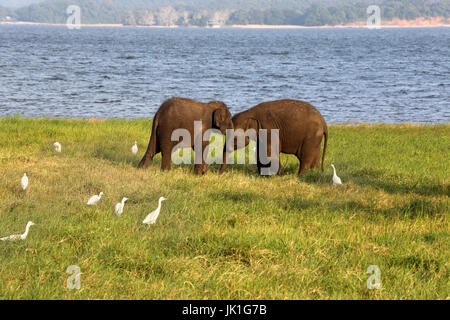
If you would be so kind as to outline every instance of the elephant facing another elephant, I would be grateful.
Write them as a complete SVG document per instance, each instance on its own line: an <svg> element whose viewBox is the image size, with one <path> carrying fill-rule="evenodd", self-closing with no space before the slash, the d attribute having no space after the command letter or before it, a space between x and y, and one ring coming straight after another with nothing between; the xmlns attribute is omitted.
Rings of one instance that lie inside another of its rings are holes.
<svg viewBox="0 0 450 320"><path fill-rule="evenodd" d="M238 145L236 141L246 130L253 129L257 134L257 155L258 151L261 147L261 142L259 136L260 129L266 129L268 138L270 136L273 129L278 129L278 141L270 141L274 138L267 140L267 155L271 162L275 161L277 170L269 174L279 173L281 169L280 157L280 153L292 154L297 156L300 162L298 174L301 176L311 169L322 167L322 172L324 164L328 139L328 130L326 122L318 110L308 103L296 100L277 100L279 101L264 102L250 109L237 114L232 119L235 132L233 137L227 137L227 142L224 148L223 163L219 173L222 174L226 168L228 155L237 149L247 146L250 139L248 135L245 135L245 145ZM274 163L268 165L261 162L260 156L257 156L258 171L261 175L263 170ZM320 155L322 140L324 137L324 145L322 159L322 165L320 165ZM274 142L278 142L277 148L275 148Z"/></svg>
<svg viewBox="0 0 450 320"><path fill-rule="evenodd" d="M180 129L188 130L190 136L189 141L182 141L185 143L184 147L189 147L194 149L195 141L200 141L201 145L201 160L195 164L194 170L196 174L201 175L206 174L208 166L203 158L203 154L209 145L209 141L203 141L203 134L210 129L216 129L225 135L227 129L233 129L233 124L231 120L231 115L226 105L222 102L218 101L214 101L207 103L201 103L190 99L182 98L172 98L163 103L155 115L150 138L147 150L138 167L145 168L149 165L153 158L157 153L161 152L162 156L161 170L171 170L171 156L179 142L172 140L172 135L175 130ZM196 135L194 124L195 121L201 121L201 132Z"/></svg>

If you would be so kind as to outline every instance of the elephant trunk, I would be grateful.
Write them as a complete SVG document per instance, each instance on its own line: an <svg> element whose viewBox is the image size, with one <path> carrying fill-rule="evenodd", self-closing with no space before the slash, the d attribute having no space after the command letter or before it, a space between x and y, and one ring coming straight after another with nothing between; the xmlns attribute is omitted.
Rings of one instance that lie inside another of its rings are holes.
<svg viewBox="0 0 450 320"><path fill-rule="evenodd" d="M226 160L227 160L228 155L226 143L223 150L223 160L219 173L219 175L223 174L223 173L225 170L227 166Z"/></svg>
<svg viewBox="0 0 450 320"><path fill-rule="evenodd" d="M219 172L220 176L225 170L227 166L227 161L229 154L231 154L236 150L235 137L233 136L228 136L227 135L226 140L223 150L223 161Z"/></svg>

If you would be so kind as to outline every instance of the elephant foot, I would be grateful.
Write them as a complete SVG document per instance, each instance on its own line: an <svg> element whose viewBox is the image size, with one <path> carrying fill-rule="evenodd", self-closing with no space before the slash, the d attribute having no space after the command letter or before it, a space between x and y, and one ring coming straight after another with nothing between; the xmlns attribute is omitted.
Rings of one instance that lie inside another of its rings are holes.
<svg viewBox="0 0 450 320"><path fill-rule="evenodd" d="M141 163L143 162L139 163L138 168L139 169L144 169L148 167L150 165L146 163Z"/></svg>
<svg viewBox="0 0 450 320"><path fill-rule="evenodd" d="M138 166L139 169L143 169L148 168L153 159L153 157L146 156L148 155L146 154L141 160Z"/></svg>
<svg viewBox="0 0 450 320"><path fill-rule="evenodd" d="M307 173L311 170L305 168L303 169L301 169L298 174L299 178L303 178L306 174Z"/></svg>
<svg viewBox="0 0 450 320"><path fill-rule="evenodd" d="M201 164L203 165L195 165L194 168L194 173L197 175L202 176L206 174L207 172L208 166L205 164Z"/></svg>

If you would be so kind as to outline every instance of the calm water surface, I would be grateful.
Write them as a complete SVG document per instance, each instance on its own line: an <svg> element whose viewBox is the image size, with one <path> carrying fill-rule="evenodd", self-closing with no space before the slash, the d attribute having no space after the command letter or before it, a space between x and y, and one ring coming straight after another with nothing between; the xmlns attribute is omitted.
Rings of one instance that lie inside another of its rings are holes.
<svg viewBox="0 0 450 320"><path fill-rule="evenodd" d="M222 100L236 113L264 101L286 98L305 100L317 107L328 122L448 123L450 116L450 28L394 29L371 30L359 29L303 29L281 30L195 29L106 28L83 28L79 30L69 30L65 27L0 25L0 116L20 115L26 117L100 118L129 118L152 117L161 103L172 96L189 97L203 101Z"/></svg>

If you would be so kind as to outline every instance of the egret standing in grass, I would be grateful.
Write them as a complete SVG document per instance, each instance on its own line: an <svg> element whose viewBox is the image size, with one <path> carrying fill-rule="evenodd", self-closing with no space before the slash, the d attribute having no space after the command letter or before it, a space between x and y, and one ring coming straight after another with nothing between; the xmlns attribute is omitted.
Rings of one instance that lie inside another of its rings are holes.
<svg viewBox="0 0 450 320"><path fill-rule="evenodd" d="M36 225L31 221L29 221L26 226L25 232L23 234L7 236L7 237L0 238L0 241L9 241L24 240L26 239L29 232L30 227L33 225Z"/></svg>
<svg viewBox="0 0 450 320"><path fill-rule="evenodd" d="M338 185L342 185L342 183L341 178L337 176L336 171L334 164L331 164L331 168L332 167L334 171L333 177L332 181L333 179L333 184L334 186Z"/></svg>
<svg viewBox="0 0 450 320"><path fill-rule="evenodd" d="M131 149L131 151L135 156L138 152L138 150L137 141L135 141L135 142Z"/></svg>
<svg viewBox="0 0 450 320"><path fill-rule="evenodd" d="M90 198L87 203L87 205L93 206L97 205L101 198L103 194L103 192L100 192L99 195L95 195Z"/></svg>
<svg viewBox="0 0 450 320"><path fill-rule="evenodd" d="M119 215L120 216L123 212L124 207L125 203L128 199L129 198L124 197L121 202L117 203L115 206L115 214Z"/></svg>
<svg viewBox="0 0 450 320"><path fill-rule="evenodd" d="M24 191L27 189L29 182L28 178L26 173L24 173L23 177L21 179L21 186Z"/></svg>
<svg viewBox="0 0 450 320"><path fill-rule="evenodd" d="M162 197L160 197L159 200L159 204L157 209L151 213L144 219L143 223L148 225L155 224L158 217L160 213L161 209L162 201L168 200L166 198Z"/></svg>
<svg viewBox="0 0 450 320"><path fill-rule="evenodd" d="M55 142L53 145L54 148L56 152L60 153L62 151L62 147L60 143L59 142Z"/></svg>

